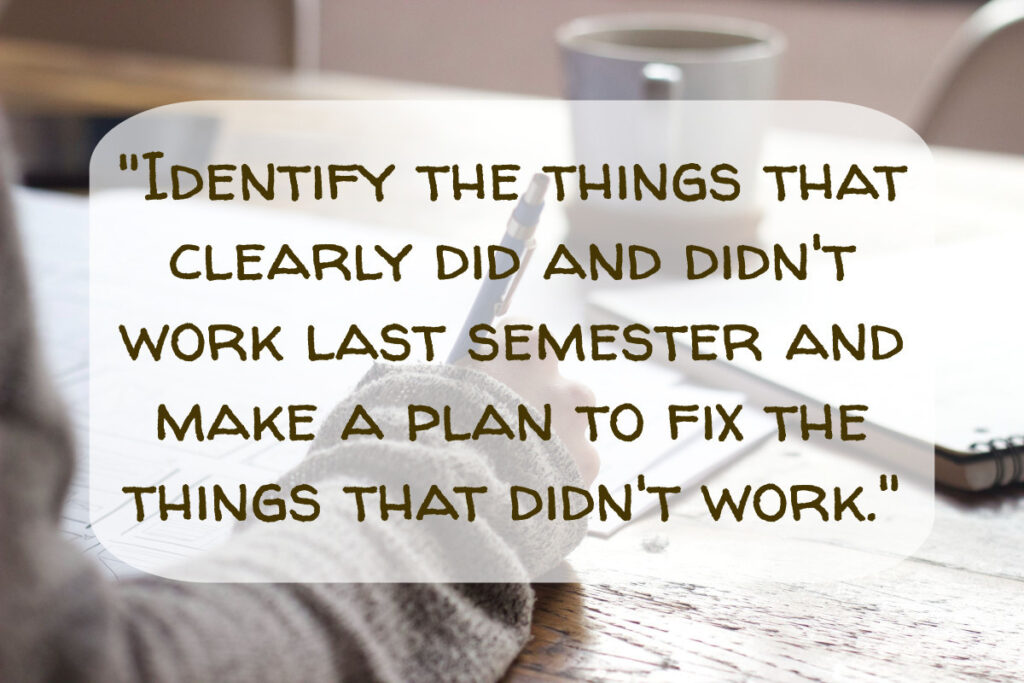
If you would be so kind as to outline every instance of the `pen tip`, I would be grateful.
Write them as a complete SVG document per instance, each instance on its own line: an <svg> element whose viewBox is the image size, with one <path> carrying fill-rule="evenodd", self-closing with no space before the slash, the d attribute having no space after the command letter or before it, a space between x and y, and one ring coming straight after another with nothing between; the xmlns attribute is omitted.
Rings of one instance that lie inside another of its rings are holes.
<svg viewBox="0 0 1024 683"><path fill-rule="evenodd" d="M525 203L533 205L539 205L543 203L545 193L549 184L549 177L541 173L536 173L532 178L530 183L522 199Z"/></svg>

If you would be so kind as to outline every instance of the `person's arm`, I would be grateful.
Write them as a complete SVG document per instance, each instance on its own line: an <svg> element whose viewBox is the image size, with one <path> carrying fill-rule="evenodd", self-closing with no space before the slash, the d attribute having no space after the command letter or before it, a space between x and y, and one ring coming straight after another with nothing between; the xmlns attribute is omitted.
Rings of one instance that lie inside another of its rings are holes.
<svg viewBox="0 0 1024 683"><path fill-rule="evenodd" d="M528 638L533 596L527 579L560 559L580 539L580 527L558 526L556 532L538 536L530 525L474 524L474 543L511 563L506 575L522 577L517 583L475 584L186 583L150 578L118 583L109 582L58 533L59 512L72 470L71 443L63 416L40 373L19 250L9 220L0 219L0 367L0 681L158 681L483 680L497 678ZM237 576L240 566L255 579L270 575L280 580L301 563L301 577L319 565L329 577L332 563L355 563L369 578L388 569L371 540L329 504L322 514L337 515L338 535L256 524L244 529L200 566L209 576ZM456 457L459 476L480 481L537 484L547 480L580 482L578 467L561 441L519 443L495 452L473 443L456 449L434 437L413 444L381 443L376 449L394 449L436 463L442 469ZM397 419L412 390L470 403L482 400L507 405L520 400L507 386L465 367L419 368L373 372L349 401L373 405L383 424ZM375 474L368 444L347 444L331 438L342 412L330 417L309 458L293 476L327 487L340 482L372 480ZM581 394L571 384L545 384L545 370L525 384L523 393L546 391L564 416ZM413 538L401 545L401 558L424 569L444 559ZM508 471L514 449L519 462L532 462L532 470ZM576 458L590 461L585 443ZM291 558L294 562L270 562L269 556Z"/></svg>
<svg viewBox="0 0 1024 683"><path fill-rule="evenodd" d="M3 593L22 597L16 606L7 601L5 618L26 648L17 653L17 680L149 680L275 681L493 679L503 672L527 639L533 599L528 578L556 564L579 540L582 528L551 524L546 533L527 524L475 523L468 530L477 557L508 563L501 572L519 577L519 584L477 584L183 583L147 578L112 585L104 583L88 563L62 545L52 522L13 529L18 545L1 563L19 563L19 572L4 571ZM581 482L572 458L559 442L527 442L487 451L475 443L456 450L439 438L407 443L344 443L335 437L349 406L357 402L370 406L385 433L394 433L406 404L420 393L446 397L452 405L512 404L520 399L496 381L476 371L448 366L375 371L326 423L308 459L290 478L325 489L392 476L376 467L383 456L430 464L440 480L485 482L496 488L508 481L538 486L547 481ZM376 581L398 562L415 563L419 575L449 576L434 539L421 535L397 539L386 551L337 504L338 495L323 502L321 517L336 517L301 526L249 525L199 566L205 577L301 580L319 571L326 580L338 575L336 563L350 563L346 573ZM5 449L4 460L32 457ZM531 471L514 471L514 462L532 463Z"/></svg>

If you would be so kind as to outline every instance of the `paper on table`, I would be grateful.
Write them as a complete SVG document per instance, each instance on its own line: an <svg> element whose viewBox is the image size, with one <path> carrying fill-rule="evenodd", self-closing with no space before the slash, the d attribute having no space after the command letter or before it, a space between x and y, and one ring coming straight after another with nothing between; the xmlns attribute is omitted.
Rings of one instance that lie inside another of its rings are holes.
<svg viewBox="0 0 1024 683"><path fill-rule="evenodd" d="M607 482L609 489L616 500L622 500L624 484L642 472L649 484L663 486L680 486L683 491L700 483L702 479L736 459L774 431L774 422L762 414L751 412L743 422L744 441L706 441L701 437L689 438L674 449L656 458L617 486ZM604 521L594 517L590 518L588 528L589 534L605 537L610 536L628 523L612 514ZM654 496L633 496L632 519L636 519L658 506L658 498ZM679 387L685 394L687 401L696 400L698 395L720 393L693 387ZM604 483L604 479L600 476L594 484Z"/></svg>
<svg viewBox="0 0 1024 683"><path fill-rule="evenodd" d="M672 439L668 421L668 406L673 404L702 406L720 404L727 407L743 403L745 397L740 393L712 389L685 382L677 371L661 366L624 361L599 363L565 363L561 371L564 375L587 385L594 391L597 405L615 406L629 401L640 409L645 420L643 433L634 441L619 441L610 435L606 422L598 421L598 446L601 468L591 490L603 485L620 501L625 484L634 483L641 473L651 485L680 486L685 489L731 461L772 432L775 423L766 416L752 411L744 412L742 424L744 441L706 441L703 436L703 425L695 423L680 423L676 440ZM591 517L588 531L593 535L610 536L628 523L614 516L604 521ZM637 518L658 504L657 496L634 497L633 518ZM624 418L626 432L635 424L631 418Z"/></svg>
<svg viewBox="0 0 1024 683"><path fill-rule="evenodd" d="M84 373L88 364L88 219L86 200L80 198L29 190L19 189L14 193L14 207L21 234L39 326L45 362L53 374L61 381L75 373Z"/></svg>
<svg viewBox="0 0 1024 683"><path fill-rule="evenodd" d="M88 212L85 200L31 191L18 191L15 197L41 317L41 335L46 356L72 413L80 446L77 471L63 515L63 530L88 553L93 555L115 576L138 573L98 543L92 531L89 512L88 423ZM628 401L641 408L649 424L640 440L626 443L608 439L607 423L601 423L603 468L597 483L620 487L643 471L653 480L685 485L734 458L763 432L750 421L743 426L748 439L738 446L704 442L699 425L682 425L677 440L670 439L665 416L670 403L704 404L741 402L742 397L734 393L708 390L683 383L679 372L651 364L617 363L563 363L562 372L592 387L600 403L614 405ZM199 526L192 538L170 538L149 520L137 524L130 506L100 511L107 522L116 517L123 528L118 541L117 553L131 555L138 565L157 565L189 554L188 547L208 547L227 530ZM93 446L106 452L124 453L123 466L157 458L167 465L159 471L195 482L205 481L216 458L200 458L181 449L151 449L124 434L96 434ZM243 447L229 455L234 462L243 462L255 477L280 467L279 452L264 465L264 455L277 449ZM92 486L110 486L126 478L123 468L119 471L94 471ZM608 535L622 524L592 522L593 533Z"/></svg>

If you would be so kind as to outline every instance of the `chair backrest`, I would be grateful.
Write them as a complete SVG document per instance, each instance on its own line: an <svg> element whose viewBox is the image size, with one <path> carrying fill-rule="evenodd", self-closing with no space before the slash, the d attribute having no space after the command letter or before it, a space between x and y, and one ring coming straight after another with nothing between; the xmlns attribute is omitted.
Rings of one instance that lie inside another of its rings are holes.
<svg viewBox="0 0 1024 683"><path fill-rule="evenodd" d="M1024 0L992 0L974 13L959 31L950 44L927 96L917 130L928 143L1011 153L1024 153Z"/></svg>

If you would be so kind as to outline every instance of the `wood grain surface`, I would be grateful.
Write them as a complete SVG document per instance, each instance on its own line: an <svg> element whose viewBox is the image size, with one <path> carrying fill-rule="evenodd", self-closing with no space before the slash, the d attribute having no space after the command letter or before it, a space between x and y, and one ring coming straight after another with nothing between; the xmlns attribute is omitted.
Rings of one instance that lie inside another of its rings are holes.
<svg viewBox="0 0 1024 683"><path fill-rule="evenodd" d="M850 582L804 587L768 583L743 590L641 580L618 586L559 584L539 585L532 640L509 672L509 680L617 680L641 677L657 680L743 680L796 681L879 680L1021 681L1024 656L1024 488L1016 487L979 496L939 492L935 524L930 540L915 555L883 573Z"/></svg>

